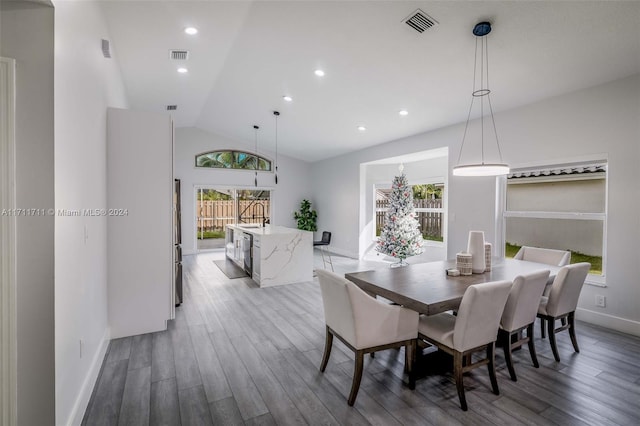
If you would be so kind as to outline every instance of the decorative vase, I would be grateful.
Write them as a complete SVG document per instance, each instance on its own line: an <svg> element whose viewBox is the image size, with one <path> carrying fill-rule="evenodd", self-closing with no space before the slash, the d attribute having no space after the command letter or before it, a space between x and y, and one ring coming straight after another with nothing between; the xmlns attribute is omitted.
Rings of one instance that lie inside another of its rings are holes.
<svg viewBox="0 0 640 426"><path fill-rule="evenodd" d="M467 252L472 255L472 272L478 274L484 272L486 267L485 261L484 232L482 231L469 231L468 243Z"/></svg>
<svg viewBox="0 0 640 426"><path fill-rule="evenodd" d="M492 247L491 243L486 243L484 244L485 250L485 271L487 272L491 271L491 267L492 263L491 261L492 255Z"/></svg>

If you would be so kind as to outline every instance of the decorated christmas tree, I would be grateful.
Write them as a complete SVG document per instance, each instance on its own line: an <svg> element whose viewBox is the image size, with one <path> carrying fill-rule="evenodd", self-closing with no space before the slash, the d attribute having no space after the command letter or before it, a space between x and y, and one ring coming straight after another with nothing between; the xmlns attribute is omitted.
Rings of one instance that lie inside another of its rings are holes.
<svg viewBox="0 0 640 426"><path fill-rule="evenodd" d="M416 216L413 201L413 196L412 189L408 183L406 176L403 172L403 166L400 166L400 175L395 177L392 184L392 189L389 199L389 208L385 216L385 222L376 246L376 250L381 253L397 258L399 262L393 265L399 266L406 265L405 258L423 253L423 239Z"/></svg>

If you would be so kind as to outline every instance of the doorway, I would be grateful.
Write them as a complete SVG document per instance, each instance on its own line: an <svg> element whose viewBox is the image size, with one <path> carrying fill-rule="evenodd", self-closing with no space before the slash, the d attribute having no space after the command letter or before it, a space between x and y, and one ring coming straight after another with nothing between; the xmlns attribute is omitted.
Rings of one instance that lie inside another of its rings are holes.
<svg viewBox="0 0 640 426"><path fill-rule="evenodd" d="M196 187L195 195L196 213L196 246L198 251L224 248L225 242L225 230L227 225L256 223L257 224L269 223L271 216L271 189L249 189L207 186Z"/></svg>

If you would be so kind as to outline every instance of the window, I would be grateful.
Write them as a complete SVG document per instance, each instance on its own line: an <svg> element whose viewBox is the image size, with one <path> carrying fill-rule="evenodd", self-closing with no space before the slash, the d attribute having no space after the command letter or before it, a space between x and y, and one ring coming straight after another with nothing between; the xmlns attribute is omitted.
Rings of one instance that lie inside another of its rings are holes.
<svg viewBox="0 0 640 426"><path fill-rule="evenodd" d="M443 202L445 187L443 182L412 185L414 204L417 219L424 239L437 244L444 242L444 211ZM389 206L389 195L391 192L391 188L389 184L375 186L375 210L376 222L375 237L379 236L384 225L385 214Z"/></svg>
<svg viewBox="0 0 640 426"><path fill-rule="evenodd" d="M222 151L214 151L196 155L195 160L196 167L209 168L242 169L247 170L272 171L272 162L265 158L255 154L240 151L224 150Z"/></svg>
<svg viewBox="0 0 640 426"><path fill-rule="evenodd" d="M605 251L607 183L607 166L605 161L588 164L574 164L530 170L513 170L507 179L506 192L506 203L504 215L505 251L507 257L512 257L521 245L567 250L572 251L571 264L586 261L591 263L590 282L604 283L606 250Z"/></svg>

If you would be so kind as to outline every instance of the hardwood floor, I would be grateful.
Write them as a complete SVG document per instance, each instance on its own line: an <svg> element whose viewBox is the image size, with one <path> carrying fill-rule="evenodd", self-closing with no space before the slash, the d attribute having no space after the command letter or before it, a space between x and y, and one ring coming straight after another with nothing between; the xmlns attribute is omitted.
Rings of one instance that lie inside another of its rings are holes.
<svg viewBox="0 0 640 426"><path fill-rule="evenodd" d="M495 355L500 396L492 394L486 369L477 369L464 378L469 411L462 412L451 372L431 375L418 380L415 391L409 390L403 375L404 352L390 349L376 354L375 358L366 357L361 387L354 408L347 405L353 367L353 353L336 340L326 373L322 374L319 369L325 337L322 303L317 281L263 289L259 289L247 278L229 280L212 262L223 257L220 252L184 257L185 301L166 331L111 341L101 372L83 421L85 425L315 425L533 425L638 425L640 419L640 339L579 322L576 327L581 353L575 354L567 333L560 333L557 338L561 362L555 362L547 339L541 340L536 326L536 344L540 368L533 368L527 351L516 351L513 356L518 382L510 381L501 349ZM369 264L335 256L334 263L340 273L371 269Z"/></svg>

